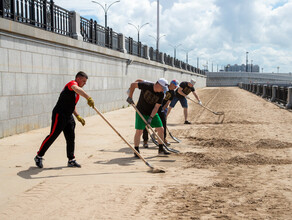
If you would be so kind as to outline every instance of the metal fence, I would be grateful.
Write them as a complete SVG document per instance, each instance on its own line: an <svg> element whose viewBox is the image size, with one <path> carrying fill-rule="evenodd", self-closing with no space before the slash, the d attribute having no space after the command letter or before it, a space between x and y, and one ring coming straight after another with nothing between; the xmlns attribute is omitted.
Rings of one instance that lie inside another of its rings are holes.
<svg viewBox="0 0 292 220"><path fill-rule="evenodd" d="M67 10L55 5L53 0L0 0L0 16L4 18L36 27L41 29L70 37L74 37L75 33L73 33L73 12ZM80 32L83 37L83 41L119 51L123 51L121 39L121 34L116 33L110 28L106 28L100 25L95 21L80 17ZM150 60L162 63L164 62L167 65L172 66L200 74L204 75L205 72L192 66L163 53L150 47L149 50L149 54ZM147 46L135 41L130 37L125 37L125 48L128 53L143 58L148 59L146 50Z"/></svg>
<svg viewBox="0 0 292 220"><path fill-rule="evenodd" d="M80 32L83 37L83 41L95 44L103 47L107 47L116 50L120 50L119 39L119 35L110 28L105 28L97 23L97 22L92 20L92 19L89 20L83 17L80 17Z"/></svg>
<svg viewBox="0 0 292 220"><path fill-rule="evenodd" d="M53 1L41 0L0 0L0 16L4 18L9 19L26 24L30 25L49 31L63 35L72 36L72 14L71 12L56 5L55 5Z"/></svg>

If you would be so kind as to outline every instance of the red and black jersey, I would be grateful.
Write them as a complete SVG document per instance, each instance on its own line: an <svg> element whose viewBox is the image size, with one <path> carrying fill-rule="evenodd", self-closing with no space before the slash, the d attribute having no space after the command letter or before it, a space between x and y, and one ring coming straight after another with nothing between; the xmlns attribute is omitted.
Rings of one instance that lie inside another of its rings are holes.
<svg viewBox="0 0 292 220"><path fill-rule="evenodd" d="M74 80L73 80L68 83L65 86L60 95L56 105L54 109L54 111L65 115L72 115L72 114L79 99L79 94L75 93L75 92L71 87L74 85L78 85L76 81Z"/></svg>

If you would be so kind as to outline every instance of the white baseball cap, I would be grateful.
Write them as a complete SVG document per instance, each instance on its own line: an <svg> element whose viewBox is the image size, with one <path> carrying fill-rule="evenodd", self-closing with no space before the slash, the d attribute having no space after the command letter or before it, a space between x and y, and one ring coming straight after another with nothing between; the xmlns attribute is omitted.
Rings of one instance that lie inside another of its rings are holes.
<svg viewBox="0 0 292 220"><path fill-rule="evenodd" d="M196 81L195 79L191 79L190 82L193 86L195 85Z"/></svg>
<svg viewBox="0 0 292 220"><path fill-rule="evenodd" d="M168 81L166 79L162 78L161 78L157 81L163 88L164 92L168 91Z"/></svg>

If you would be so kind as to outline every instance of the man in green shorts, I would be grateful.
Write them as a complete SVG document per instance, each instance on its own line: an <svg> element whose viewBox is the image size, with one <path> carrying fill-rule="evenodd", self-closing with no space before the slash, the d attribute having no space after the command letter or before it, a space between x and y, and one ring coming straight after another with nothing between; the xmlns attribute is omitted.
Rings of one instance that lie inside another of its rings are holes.
<svg viewBox="0 0 292 220"><path fill-rule="evenodd" d="M168 82L164 78L160 78L156 83L148 82L133 82L130 87L129 96L126 101L130 104L134 104L132 97L135 89L138 88L141 90L140 96L137 104L137 108L146 120L149 125L157 130L159 137L164 141L164 131L162 122L157 113L158 110L162 103L164 96L164 91L168 91ZM134 138L135 149L139 152L139 145L142 133L146 126L142 118L136 113L135 127L136 131ZM166 155L170 152L165 151L163 147L163 143L159 141L159 147L158 154L162 154ZM136 158L138 156L135 154Z"/></svg>

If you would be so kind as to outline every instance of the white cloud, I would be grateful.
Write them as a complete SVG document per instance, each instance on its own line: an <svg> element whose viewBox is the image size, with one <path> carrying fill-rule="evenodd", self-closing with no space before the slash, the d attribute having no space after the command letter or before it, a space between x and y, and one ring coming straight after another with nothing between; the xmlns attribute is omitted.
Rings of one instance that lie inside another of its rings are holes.
<svg viewBox="0 0 292 220"><path fill-rule="evenodd" d="M292 60L292 24L289 18L292 10L292 0L190 0L160 0L160 35L167 35L161 38L160 43L160 50L168 54L173 55L173 49L170 44L175 45L182 44L177 50L177 58L185 60L186 53L181 49L191 50L189 53L189 64L197 66L197 57L200 57L200 64L207 63L221 66L229 64L240 64L245 63L246 50L249 52L249 60L253 59L253 64L257 64L266 71L275 72L275 68L279 65L282 72L292 72L292 65L289 60ZM157 4L155 0L120 0L122 2L112 5L108 12L108 24L115 31L137 39L137 29L127 24L130 22L136 25L141 25L147 22L151 23L141 29L140 38L142 42L150 46L155 47L155 40L148 35L156 36L156 8ZM102 8L88 0L55 0L56 4L64 8L77 11L83 16L91 17L97 20L99 24L104 25L104 12ZM102 4L106 3L109 4L115 1L100 0L96 0Z"/></svg>

